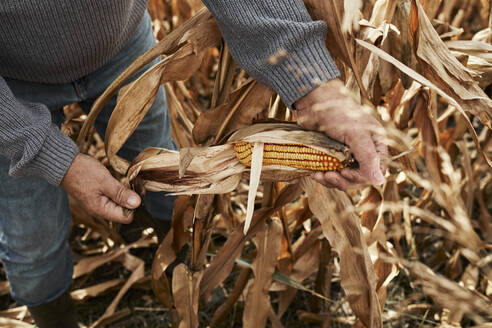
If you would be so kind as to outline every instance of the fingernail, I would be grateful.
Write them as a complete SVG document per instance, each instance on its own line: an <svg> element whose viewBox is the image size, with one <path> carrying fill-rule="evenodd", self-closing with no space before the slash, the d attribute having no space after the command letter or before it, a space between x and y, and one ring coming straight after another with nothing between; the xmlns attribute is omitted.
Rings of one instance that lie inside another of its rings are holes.
<svg viewBox="0 0 492 328"><path fill-rule="evenodd" d="M127 200L127 204L133 207L137 207L139 205L140 201L138 197L134 195L130 195L132 196L129 196Z"/></svg>
<svg viewBox="0 0 492 328"><path fill-rule="evenodd" d="M385 179L381 171L379 170L375 170L373 173L374 183L378 185L382 185L385 181Z"/></svg>

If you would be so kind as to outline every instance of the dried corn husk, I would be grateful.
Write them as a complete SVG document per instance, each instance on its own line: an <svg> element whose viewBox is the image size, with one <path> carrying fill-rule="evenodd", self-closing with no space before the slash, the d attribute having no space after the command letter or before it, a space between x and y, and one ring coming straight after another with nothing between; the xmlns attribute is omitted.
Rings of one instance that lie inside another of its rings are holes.
<svg viewBox="0 0 492 328"><path fill-rule="evenodd" d="M355 163L347 146L318 132L304 130L296 124L282 123L260 123L236 131L224 145L199 148L184 148L179 151L151 148L144 150L135 160L128 172L128 176L138 190L167 191L175 195L190 194L217 194L230 192L236 188L240 181L243 172L250 171L250 186L245 226L244 231L248 231L253 213L255 196L261 178L271 181L287 181L307 175L312 171L298 169L281 165L262 165L264 143L301 145L318 150L338 160L348 166ZM248 142L254 144L252 155L251 168L241 163L234 153L234 144L239 142Z"/></svg>
<svg viewBox="0 0 492 328"><path fill-rule="evenodd" d="M233 148L234 143L242 141L253 143L297 144L316 149L336 158L348 165L354 163L351 153L347 146L318 132L304 130L297 125L288 123L260 123L236 131L224 145L198 148L183 148L179 151L174 151L156 148L148 148L136 157L128 172L128 177L138 187L153 191L167 191L177 195L184 194L211 194L226 193L235 189L243 173L251 169L244 165L236 158ZM310 174L310 171L297 169L285 166L273 165L265 165L261 167L262 174L260 178L271 181L287 181Z"/></svg>

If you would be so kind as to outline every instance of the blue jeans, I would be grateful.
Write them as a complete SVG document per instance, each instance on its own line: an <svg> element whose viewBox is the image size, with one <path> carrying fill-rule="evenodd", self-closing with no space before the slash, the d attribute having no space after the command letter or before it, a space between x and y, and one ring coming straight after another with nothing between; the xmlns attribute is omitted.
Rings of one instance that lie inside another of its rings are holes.
<svg viewBox="0 0 492 328"><path fill-rule="evenodd" d="M73 264L67 239L70 226L70 210L67 195L63 189L49 184L41 178L33 177L12 177L8 175L9 161L0 154L0 255L7 274L13 298L22 305L37 306L55 299L69 288L72 280ZM139 56L155 44L149 16L146 14L137 31L118 54L98 70L72 83L60 84L43 84L7 79L7 83L16 97L25 101L43 103L50 109L53 122L59 125L64 121L62 107L77 101L87 113L96 99L123 70ZM153 146L171 149L177 148L170 136L169 114L162 86L153 105L135 132L129 139L118 154L131 161L140 151L147 147ZM174 197L166 197L161 193L148 193L144 199L144 204L153 217L163 220L171 220ZM96 130L101 136L105 135L106 126L116 102L115 96L105 107L95 123ZM141 70L137 75L141 74L158 60Z"/></svg>

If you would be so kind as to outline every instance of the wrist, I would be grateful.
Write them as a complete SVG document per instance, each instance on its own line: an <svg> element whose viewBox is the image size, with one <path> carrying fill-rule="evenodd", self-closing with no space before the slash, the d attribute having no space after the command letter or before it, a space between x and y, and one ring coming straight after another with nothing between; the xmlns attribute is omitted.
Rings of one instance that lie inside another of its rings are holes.
<svg viewBox="0 0 492 328"><path fill-rule="evenodd" d="M67 189L70 185L72 181L72 176L80 174L76 172L78 168L79 163L83 156L83 154L79 152L75 156L72 161L71 164L66 171L65 174L60 182L60 187L61 187L67 191Z"/></svg>
<svg viewBox="0 0 492 328"><path fill-rule="evenodd" d="M312 106L316 104L325 102L331 98L334 98L338 95L342 94L345 87L343 83L340 79L336 78L324 83L314 89L310 92L299 99L294 103L296 111L303 111L312 108Z"/></svg>

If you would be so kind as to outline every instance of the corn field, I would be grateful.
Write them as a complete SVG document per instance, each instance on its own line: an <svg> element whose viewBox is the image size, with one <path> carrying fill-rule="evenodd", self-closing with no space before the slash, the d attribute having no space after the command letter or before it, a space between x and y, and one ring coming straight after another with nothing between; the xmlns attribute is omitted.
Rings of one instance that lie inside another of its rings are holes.
<svg viewBox="0 0 492 328"><path fill-rule="evenodd" d="M492 5L488 0L352 0L304 0L313 19L326 21L328 27L327 46L342 74L342 79L351 94L385 126L390 154L385 184L381 186L365 186L345 192L324 187L311 179L307 167L282 166L278 153L293 152L307 161L324 158L323 169L334 169L355 164L346 145L295 125L297 113L284 105L273 90L252 80L232 59L214 19L199 0L150 0L148 6L158 44L134 62L99 98L87 117L74 104L66 108L64 131L77 141L80 149L102 161L122 181L139 192L164 191L177 195L171 228L161 242L151 229L142 229L137 242L124 243L117 225L89 216L75 201L71 201L73 220L71 243L76 259L72 297L81 309L104 297L102 310L83 319L88 327L451 327L492 327L492 99ZM160 85L164 86L171 116L172 135L180 150L147 148L130 163L116 155L151 106ZM0 281L0 326L32 327L27 309L11 302L7 281ZM101 108L117 93L119 99L104 136L95 135L92 126ZM133 74L159 56L163 59L132 83L123 85ZM130 307L128 295L138 290L148 306ZM104 268L116 268L117 275L104 279ZM269 59L272 63L290 54L280 51ZM145 308L152 307L141 321L133 320ZM158 316L159 324L147 318Z"/></svg>

